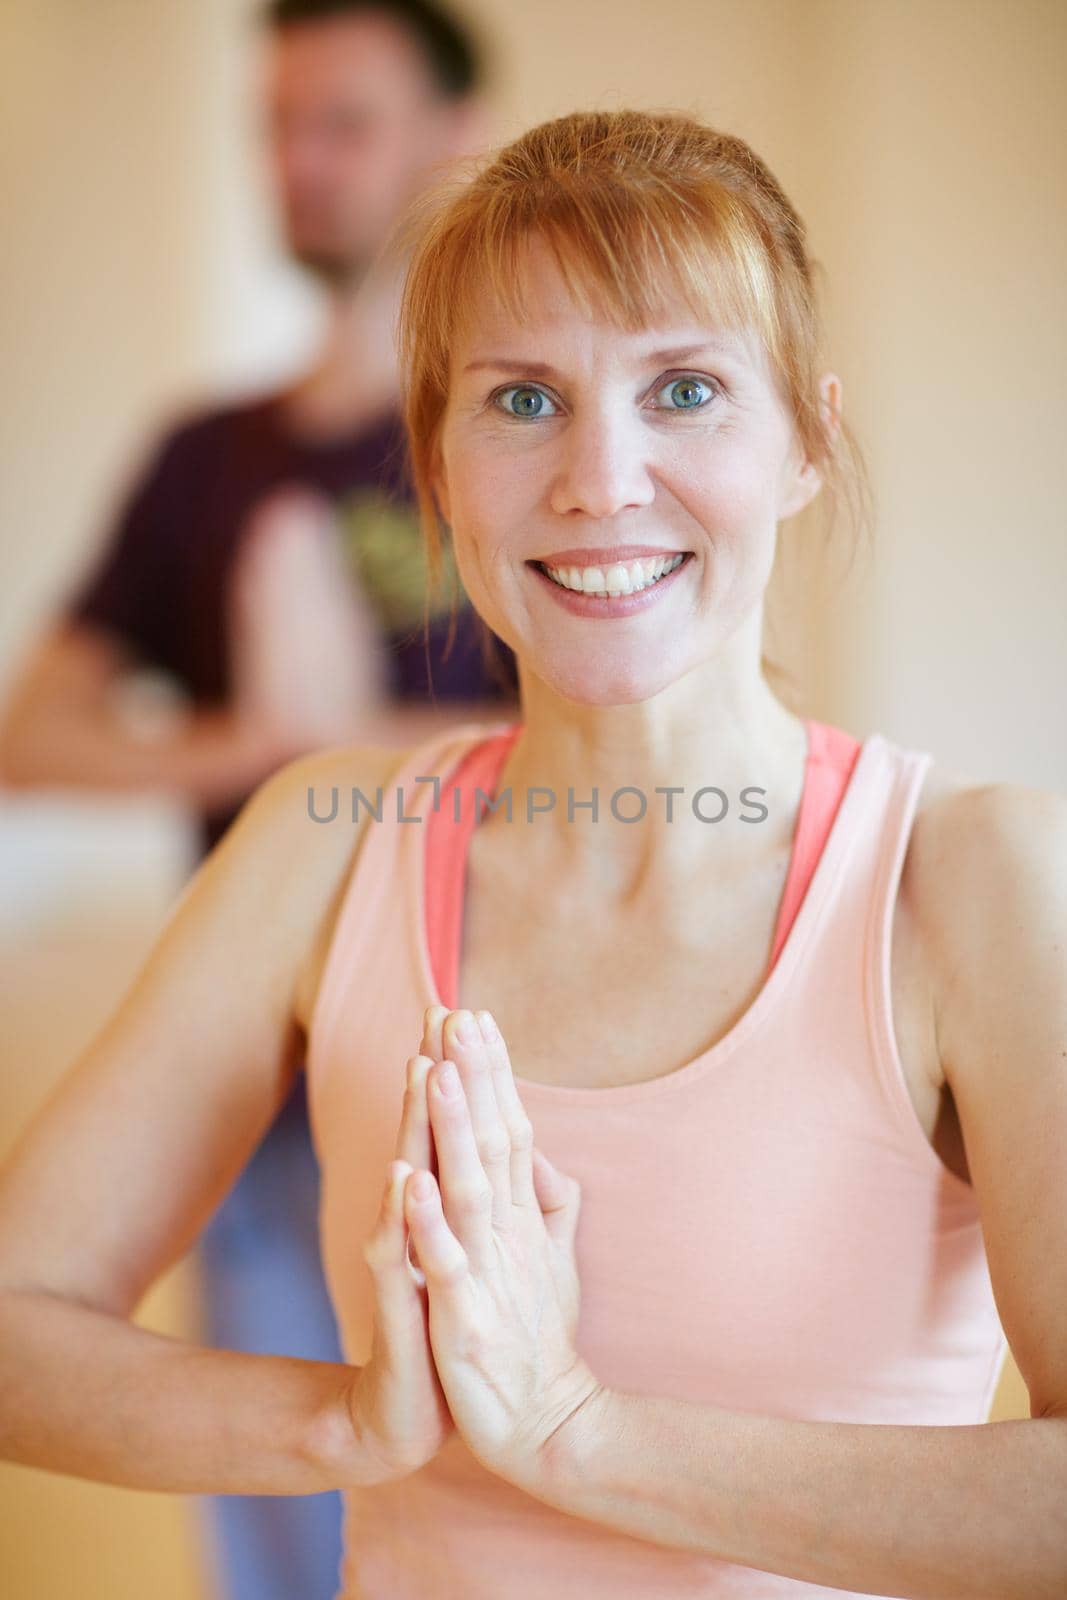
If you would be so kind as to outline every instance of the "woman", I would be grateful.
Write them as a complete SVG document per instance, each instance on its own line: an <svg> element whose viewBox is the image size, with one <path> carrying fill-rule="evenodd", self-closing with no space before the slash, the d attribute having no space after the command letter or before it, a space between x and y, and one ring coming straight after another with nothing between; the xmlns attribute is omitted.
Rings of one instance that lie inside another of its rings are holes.
<svg viewBox="0 0 1067 1600"><path fill-rule="evenodd" d="M464 728L408 753L338 749L294 764L261 790L192 884L126 1003L24 1137L6 1174L0 1224L7 1455L61 1471L174 1491L287 1493L345 1489L348 1596L741 1595L1054 1596L1067 1581L1067 1194L1064 966L1055 946L1067 896L1067 819L1057 798L1017 787L966 788L918 753L791 715L761 673L762 609L780 525L826 488L855 489L836 376L822 370L804 229L772 176L746 145L675 115L572 115L528 133L418 220L401 326L412 456L432 549L443 518L467 593L519 659L521 722ZM322 1254L351 1366L206 1351L149 1335L126 1320L147 1287L193 1240L268 1124L306 1042L312 1123L322 1172ZM1030 1420L984 1424L1005 1347L1001 1321L1032 1395ZM981 1502L995 1478L1000 1515Z"/></svg>

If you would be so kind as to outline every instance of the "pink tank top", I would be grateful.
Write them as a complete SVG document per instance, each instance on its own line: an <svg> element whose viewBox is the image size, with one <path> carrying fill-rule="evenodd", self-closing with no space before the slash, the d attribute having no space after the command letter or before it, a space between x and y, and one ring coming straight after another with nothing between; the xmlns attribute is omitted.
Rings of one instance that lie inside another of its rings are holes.
<svg viewBox="0 0 1067 1600"><path fill-rule="evenodd" d="M590 1090L518 1080L539 1147L583 1186L578 1255L583 1295L577 1348L606 1384L766 1415L872 1423L960 1425L986 1421L1007 1345L995 1308L975 1194L933 1152L914 1111L894 1039L890 975L892 913L919 789L929 758L873 734L859 745L840 730L810 721L805 784L768 972L756 999L722 1038L683 1068L638 1084ZM463 881L476 784L489 793L519 727L466 724L410 753L381 796L380 820L369 819L343 899L309 1033L307 1067L312 1132L322 1177L320 1228L324 1266L347 1358L361 1365L370 1353L372 1293L360 1246L373 1227L399 1121L405 1059L417 1049L425 1006L455 1003ZM849 1600L848 1593L648 1543L558 1512L496 1478L454 1437L430 1464L395 1484L345 1491L345 1552L338 1600L529 1600L577 1591L585 1600L808 1597ZM452 794L458 777L467 825L453 826ZM492 996L462 995L464 1005L493 1007Z"/></svg>

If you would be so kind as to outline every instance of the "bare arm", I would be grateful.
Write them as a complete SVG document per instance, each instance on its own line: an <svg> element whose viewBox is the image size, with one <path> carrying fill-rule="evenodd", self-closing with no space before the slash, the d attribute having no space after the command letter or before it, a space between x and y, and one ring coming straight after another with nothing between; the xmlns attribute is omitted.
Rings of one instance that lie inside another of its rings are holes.
<svg viewBox="0 0 1067 1600"><path fill-rule="evenodd" d="M253 1151L288 1092L301 1050L293 1005L307 951L323 944L360 832L315 828L306 817L306 785L318 781L378 784L395 758L383 752L341 751L292 764L256 794L228 836L192 879L123 1005L24 1130L0 1178L0 1455L12 1461L130 1486L181 1492L305 1494L381 1476L346 1434L338 1400L359 1370L342 1364L211 1350L139 1329L129 1319L154 1279L187 1251Z"/></svg>
<svg viewBox="0 0 1067 1600"><path fill-rule="evenodd" d="M146 738L124 722L115 705L114 690L133 663L116 639L105 631L86 625L58 628L37 647L23 669L0 719L0 778L11 787L70 786L101 790L179 793L201 809L210 810L241 802L258 783L298 752L296 746L275 729L226 709L192 711L155 737Z"/></svg>
<svg viewBox="0 0 1067 1600"><path fill-rule="evenodd" d="M201 810L212 811L239 803L263 780L292 757L322 742L231 708L189 711L176 725L148 739L125 723L116 708L113 691L133 663L115 639L102 629L81 625L60 628L42 642L26 665L0 719L0 779L11 787L66 786L117 792L135 791L177 793ZM351 731L353 744L407 748L465 721L507 721L519 714L509 703L486 700L366 708Z"/></svg>

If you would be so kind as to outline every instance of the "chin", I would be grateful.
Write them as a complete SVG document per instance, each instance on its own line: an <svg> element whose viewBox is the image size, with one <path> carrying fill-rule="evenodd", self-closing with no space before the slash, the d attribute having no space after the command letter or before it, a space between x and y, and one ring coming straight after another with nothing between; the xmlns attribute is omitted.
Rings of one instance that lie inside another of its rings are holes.
<svg viewBox="0 0 1067 1600"><path fill-rule="evenodd" d="M358 282L363 274L365 264L360 260L354 259L353 255L325 245L317 245L307 241L289 241L289 253L297 263L328 288L344 288Z"/></svg>

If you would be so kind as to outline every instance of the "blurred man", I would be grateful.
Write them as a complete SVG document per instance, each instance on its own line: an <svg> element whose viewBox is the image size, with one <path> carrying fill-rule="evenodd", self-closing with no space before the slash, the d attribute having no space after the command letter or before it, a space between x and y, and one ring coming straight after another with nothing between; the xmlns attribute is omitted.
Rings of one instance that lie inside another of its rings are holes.
<svg viewBox="0 0 1067 1600"><path fill-rule="evenodd" d="M392 330L403 266L382 249L404 209L435 168L480 144L479 70L471 41L437 5L406 0L276 0L267 7L266 103L272 168L289 251L328 289L332 315L324 345L312 370L282 392L191 417L161 441L128 498L96 569L24 668L0 726L0 774L10 785L67 784L120 791L162 789L184 795L201 818L204 847L214 845L251 789L290 755L337 740L413 742L447 721L512 715L515 676L509 652L488 638L462 595L451 651L447 595L430 617L428 650L423 639L425 575L417 523L404 475ZM342 1360L319 1263L317 1237L318 1184L301 1073L294 1092L202 1239L201 1254L209 1340L220 1347ZM334 1600L341 1544L338 1494L299 1498L220 1497L210 1503L218 1534L224 1592L234 1600ZM123 686L143 666L165 672L184 692L185 712L147 730L123 713Z"/></svg>

